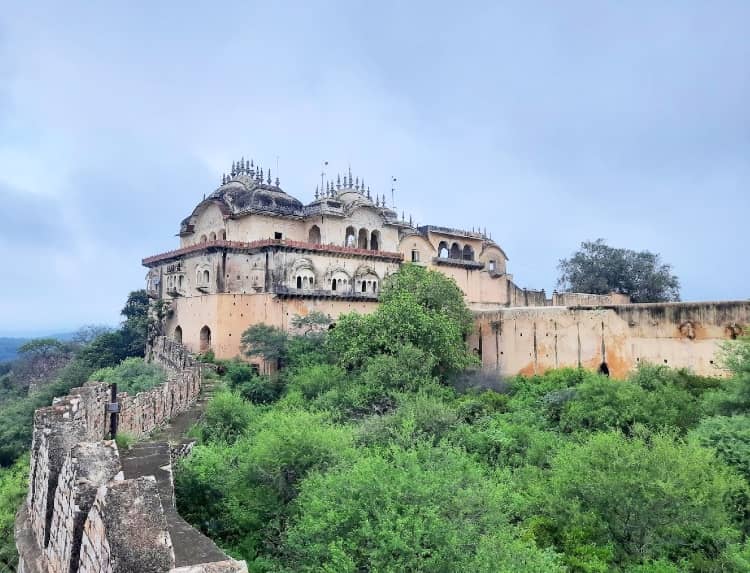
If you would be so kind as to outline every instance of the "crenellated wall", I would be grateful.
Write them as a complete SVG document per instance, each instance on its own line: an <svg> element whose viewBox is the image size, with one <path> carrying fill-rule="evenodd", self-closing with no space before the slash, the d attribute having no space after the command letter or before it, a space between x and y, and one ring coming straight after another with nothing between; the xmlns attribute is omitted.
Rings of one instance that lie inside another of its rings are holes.
<svg viewBox="0 0 750 573"><path fill-rule="evenodd" d="M125 480L117 445L108 438L110 416L106 411L110 396L109 386L97 381L72 390L66 397L56 399L51 406L35 411L28 496L16 519L16 541L20 556L19 569L20 573L123 573L128 572L159 573L175 570L175 554L165 516L165 508L155 480L151 475ZM160 336L147 349L147 359L165 366L168 376L165 384L134 396L119 392L119 430L140 438L145 436L194 404L202 386L201 366L182 345ZM224 561L191 565L218 572L246 572L245 563L228 559Z"/></svg>

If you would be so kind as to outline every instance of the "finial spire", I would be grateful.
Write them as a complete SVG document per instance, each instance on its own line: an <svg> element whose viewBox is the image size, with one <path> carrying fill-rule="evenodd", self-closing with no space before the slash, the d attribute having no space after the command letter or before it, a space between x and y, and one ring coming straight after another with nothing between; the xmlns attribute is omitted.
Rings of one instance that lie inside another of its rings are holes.
<svg viewBox="0 0 750 573"><path fill-rule="evenodd" d="M355 189L359 190L360 186L359 185L359 178L357 175L355 182Z"/></svg>
<svg viewBox="0 0 750 573"><path fill-rule="evenodd" d="M319 197L319 189L317 185L316 184L315 194L315 196L314 194L316 201Z"/></svg>
<svg viewBox="0 0 750 573"><path fill-rule="evenodd" d="M244 156L241 157L240 164L239 169L238 169L240 173L244 173L245 171L245 163Z"/></svg>
<svg viewBox="0 0 750 573"><path fill-rule="evenodd" d="M278 175L275 179L275 186L279 188L280 182Z"/></svg>
<svg viewBox="0 0 750 573"><path fill-rule="evenodd" d="M341 188L341 179L340 174L337 174L337 177L336 188L339 189Z"/></svg>
<svg viewBox="0 0 750 573"><path fill-rule="evenodd" d="M350 189L353 185L351 168L349 165L348 172L348 186Z"/></svg>
<svg viewBox="0 0 750 573"><path fill-rule="evenodd" d="M369 185L367 188L367 196L368 200L371 200L371 197ZM364 180L363 182L363 187L364 185Z"/></svg>
<svg viewBox="0 0 750 573"><path fill-rule="evenodd" d="M267 172L267 184L270 185L272 181L271 174L271 169L269 168Z"/></svg>
<svg viewBox="0 0 750 573"><path fill-rule="evenodd" d="M413 226L413 219L411 214L410 213L409 224L411 226Z"/></svg>
<svg viewBox="0 0 750 573"><path fill-rule="evenodd" d="M259 178L258 180L261 184L263 181L264 177L263 173L263 169L261 166L259 173Z"/></svg>
<svg viewBox="0 0 750 573"><path fill-rule="evenodd" d="M233 178L236 174L236 165L234 161L232 163L232 167L230 173Z"/></svg>

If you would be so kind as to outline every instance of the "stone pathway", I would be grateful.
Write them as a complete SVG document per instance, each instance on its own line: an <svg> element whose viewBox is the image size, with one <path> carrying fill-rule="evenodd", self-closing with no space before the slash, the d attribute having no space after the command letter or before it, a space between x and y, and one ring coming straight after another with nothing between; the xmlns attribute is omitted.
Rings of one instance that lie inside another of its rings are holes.
<svg viewBox="0 0 750 573"><path fill-rule="evenodd" d="M151 475L155 476L176 558L175 567L180 567L225 560L229 558L207 537L202 534L185 521L176 511L171 466L170 447L191 441L184 438L186 432L199 418L212 394L212 386L206 385L194 407L174 418L168 425L154 433L148 440L134 444L126 451L121 451L121 460L124 477L128 479Z"/></svg>

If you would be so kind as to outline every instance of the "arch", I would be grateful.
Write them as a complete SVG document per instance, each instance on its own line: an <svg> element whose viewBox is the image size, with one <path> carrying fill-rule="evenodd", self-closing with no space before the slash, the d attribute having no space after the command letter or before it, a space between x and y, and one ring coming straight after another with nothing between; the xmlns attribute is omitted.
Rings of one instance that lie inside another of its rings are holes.
<svg viewBox="0 0 750 573"><path fill-rule="evenodd" d="M181 326L178 325L174 330L174 335L173 337L176 342L181 344L182 342L182 330Z"/></svg>
<svg viewBox="0 0 750 573"><path fill-rule="evenodd" d="M345 241L344 245L347 247L356 247L356 231L354 227L350 226L346 228L345 235Z"/></svg>
<svg viewBox="0 0 750 573"><path fill-rule="evenodd" d="M201 243L205 243L208 240L206 235L204 234L205 235L201 235L200 240Z"/></svg>
<svg viewBox="0 0 750 573"><path fill-rule="evenodd" d="M439 244L438 249L438 257L441 258L448 258L449 256L449 252L447 243L445 241L441 241Z"/></svg>
<svg viewBox="0 0 750 573"><path fill-rule="evenodd" d="M364 228L360 228L358 235L358 242L357 246L361 249L368 249L368 231Z"/></svg>
<svg viewBox="0 0 750 573"><path fill-rule="evenodd" d="M474 259L474 252L473 248L469 245L468 244L464 246L463 251L463 259L467 261L473 261Z"/></svg>
<svg viewBox="0 0 750 573"><path fill-rule="evenodd" d="M211 232L209 236L209 240L211 241L215 241L216 239L216 234L215 232Z"/></svg>
<svg viewBox="0 0 750 573"><path fill-rule="evenodd" d="M205 352L211 348L211 332L210 328L205 324L200 331L200 352Z"/></svg>
<svg viewBox="0 0 750 573"><path fill-rule="evenodd" d="M313 225L310 229L308 235L308 242L314 244L321 244L321 233L320 229L317 225Z"/></svg>
<svg viewBox="0 0 750 573"><path fill-rule="evenodd" d="M178 278L178 288L181 289L183 288L184 277L183 275L179 275Z"/></svg>
<svg viewBox="0 0 750 573"><path fill-rule="evenodd" d="M449 257L452 259L459 259L459 261L462 257L462 253L461 248L458 243L455 242L451 245Z"/></svg>
<svg viewBox="0 0 750 573"><path fill-rule="evenodd" d="M609 377L610 373L609 368L606 362L602 362L598 369L598 373L605 376Z"/></svg>
<svg viewBox="0 0 750 573"><path fill-rule="evenodd" d="M226 230L222 230L220 234L221 241L222 240L226 240Z"/></svg>
<svg viewBox="0 0 750 573"><path fill-rule="evenodd" d="M378 230L374 230L371 232L370 243L370 249L376 251L380 250L380 233Z"/></svg>
<svg viewBox="0 0 750 573"><path fill-rule="evenodd" d="M296 278L296 288L298 289L302 289L303 285L303 277L299 275Z"/></svg>
<svg viewBox="0 0 750 573"><path fill-rule="evenodd" d="M209 270L205 269L207 270L203 270L202 276L203 282L204 285L208 285L210 280L210 274Z"/></svg>

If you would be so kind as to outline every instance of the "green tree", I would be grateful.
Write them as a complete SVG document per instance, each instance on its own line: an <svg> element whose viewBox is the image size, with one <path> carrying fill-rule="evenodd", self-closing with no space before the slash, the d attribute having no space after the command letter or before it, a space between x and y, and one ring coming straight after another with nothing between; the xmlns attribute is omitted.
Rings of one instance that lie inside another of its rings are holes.
<svg viewBox="0 0 750 573"><path fill-rule="evenodd" d="M286 332L278 328L261 323L249 327L243 334L241 338L241 347L245 355L251 357L261 356L266 362L274 363L279 370L283 365L286 354L289 341L289 336Z"/></svg>
<svg viewBox="0 0 750 573"><path fill-rule="evenodd" d="M285 565L292 571L389 571L393 572L512 571L562 571L552 552L538 550L531 541L521 541L507 521L504 511L504 490L490 480L478 464L460 450L443 446L437 449L420 443L415 449L392 448L384 452L361 455L350 465L341 466L326 473L314 473L302 483L300 495L295 502L297 513L285 539L283 551Z"/></svg>
<svg viewBox="0 0 750 573"><path fill-rule="evenodd" d="M679 280L672 272L672 266L661 262L659 255L646 251L637 252L627 249L610 247L603 239L581 242L581 249L573 254L570 258L560 260L558 286L568 292L577 292L599 294L607 294L615 292L629 295L633 302L655 302L679 300Z"/></svg>
<svg viewBox="0 0 750 573"><path fill-rule="evenodd" d="M684 571L726 571L718 566L722 552L740 539L739 522L744 512L747 484L720 462L711 451L694 444L679 442L667 433L629 439L616 432L594 434L585 443L565 445L552 460L548 479L537 483L540 505L535 509L550 520L546 522L557 545L574 563L577 555L591 553L591 547L611 548L610 567L638 564L645 560L667 559L675 563L685 563ZM538 525L544 523L544 519L534 518Z"/></svg>
<svg viewBox="0 0 750 573"><path fill-rule="evenodd" d="M690 436L703 446L713 448L721 459L742 474L750 482L750 418L746 415L737 415L732 417L719 416L707 418L701 421L700 425L691 432Z"/></svg>
<svg viewBox="0 0 750 573"><path fill-rule="evenodd" d="M18 561L14 537L15 515L27 492L27 485L29 461L28 456L22 456L9 468L0 468L0 571L15 571Z"/></svg>

